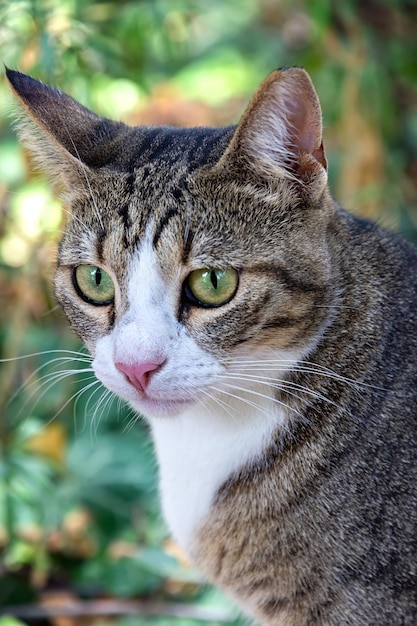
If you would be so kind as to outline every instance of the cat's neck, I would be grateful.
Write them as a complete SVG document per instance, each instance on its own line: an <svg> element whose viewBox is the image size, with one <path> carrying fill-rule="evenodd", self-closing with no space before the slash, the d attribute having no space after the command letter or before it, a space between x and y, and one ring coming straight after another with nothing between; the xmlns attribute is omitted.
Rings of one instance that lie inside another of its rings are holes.
<svg viewBox="0 0 417 626"><path fill-rule="evenodd" d="M194 535L207 515L220 487L243 466L262 454L270 443L275 430L284 426L287 420L284 408L270 397L259 397L254 408L253 395L248 404L238 400L235 405L231 401L227 407L213 400L205 405L196 405L179 417L154 419L152 429L160 471L160 487L164 514L173 535L179 543L187 552L191 552Z"/></svg>

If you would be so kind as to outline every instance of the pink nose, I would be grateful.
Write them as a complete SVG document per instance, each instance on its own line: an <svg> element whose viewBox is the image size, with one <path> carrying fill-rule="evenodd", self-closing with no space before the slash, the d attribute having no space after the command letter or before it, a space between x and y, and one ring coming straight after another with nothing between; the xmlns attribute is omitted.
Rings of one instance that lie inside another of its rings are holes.
<svg viewBox="0 0 417 626"><path fill-rule="evenodd" d="M151 374L161 367L162 363L145 362L143 363L129 364L117 362L115 364L117 369L124 373L127 378L132 385L141 392L144 392L149 382Z"/></svg>

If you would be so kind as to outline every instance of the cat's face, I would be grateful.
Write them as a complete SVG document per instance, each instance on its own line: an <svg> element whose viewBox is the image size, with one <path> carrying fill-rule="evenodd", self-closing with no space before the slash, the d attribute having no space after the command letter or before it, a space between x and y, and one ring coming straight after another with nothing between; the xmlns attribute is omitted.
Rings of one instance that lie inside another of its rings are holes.
<svg viewBox="0 0 417 626"><path fill-rule="evenodd" d="M94 355L94 369L100 381L146 416L181 414L188 406L214 399L219 404L259 382L262 372L245 380L244 368L250 363L279 362L280 376L313 347L324 330L327 306L332 298L331 255L326 241L330 204L325 185L325 161L315 119L295 136L294 125L302 126L309 117L296 110L289 121L288 103L271 102L271 98L287 97L289 87L282 78L264 84L236 129L183 131L168 129L132 129L89 116L84 128L68 129L69 138L59 137L67 152L63 178L71 215L61 246L55 283L57 295L74 328ZM315 95L302 70L296 70L294 93L314 100ZM42 97L51 99L51 134L59 134L59 112L52 102L58 93L42 86ZM101 152L97 146L97 135L104 145ZM274 121L280 136L274 136ZM295 153L294 140L301 144Z"/></svg>
<svg viewBox="0 0 417 626"><path fill-rule="evenodd" d="M105 386L132 403L134 407L146 415L171 414L183 410L185 404L201 402L227 388L239 363L251 360L280 358L288 369L311 345L322 322L319 305L326 301L325 287L328 281L328 254L322 229L323 211L318 207L308 213L299 203L296 191L287 180L281 180L272 199L262 188L238 187L236 181L214 172L179 175L177 169L158 164L152 186L144 193L143 173L138 170L130 197L118 175L90 184L83 201L86 205L75 214L62 243L56 280L57 293L75 329L93 353L95 373ZM116 189L110 208L108 191L104 197L99 187ZM117 201L124 198L125 212L121 215ZM306 242L303 233L307 228L310 234Z"/></svg>

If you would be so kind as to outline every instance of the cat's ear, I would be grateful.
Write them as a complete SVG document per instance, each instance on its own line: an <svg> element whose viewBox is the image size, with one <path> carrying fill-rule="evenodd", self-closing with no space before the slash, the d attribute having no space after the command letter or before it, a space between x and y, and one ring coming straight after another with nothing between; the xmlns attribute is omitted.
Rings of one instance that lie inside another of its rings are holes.
<svg viewBox="0 0 417 626"><path fill-rule="evenodd" d="M322 124L319 100L310 78L306 71L300 68L291 68L284 70L278 70L270 74L261 85L253 97L244 113L231 142L222 160L234 164L241 172L242 167L250 170L263 177L288 177L306 181L319 179L324 183L327 179L327 164L322 141Z"/></svg>
<svg viewBox="0 0 417 626"><path fill-rule="evenodd" d="M18 131L22 140L42 170L46 172L53 181L67 182L73 175L86 167L103 167L111 159L111 143L124 132L127 127L123 124L111 121L98 116L67 95L19 72L7 69L6 74L12 89L24 110L18 121Z"/></svg>

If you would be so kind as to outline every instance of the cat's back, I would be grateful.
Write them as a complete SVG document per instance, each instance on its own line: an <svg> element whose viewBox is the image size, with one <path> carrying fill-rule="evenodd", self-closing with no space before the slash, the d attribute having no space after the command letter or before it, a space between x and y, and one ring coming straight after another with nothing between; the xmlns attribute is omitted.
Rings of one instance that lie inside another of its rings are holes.
<svg viewBox="0 0 417 626"><path fill-rule="evenodd" d="M346 268L348 288L347 295L352 311L350 318L354 317L354 307L358 306L366 316L361 318L362 326L358 326L357 333L353 338L353 347L362 352L366 352L368 343L375 339L368 356L381 356L380 360L375 362L372 375L375 379L372 383L387 390L387 399L392 397L404 409L417 408L417 386L407 384L417 379L417 247L394 233L386 230L371 222L341 212L342 227L346 234L343 253L345 260L340 264ZM411 406L407 407L401 399L406 396L410 399ZM415 419L409 424L409 428L417 427L417 409Z"/></svg>

